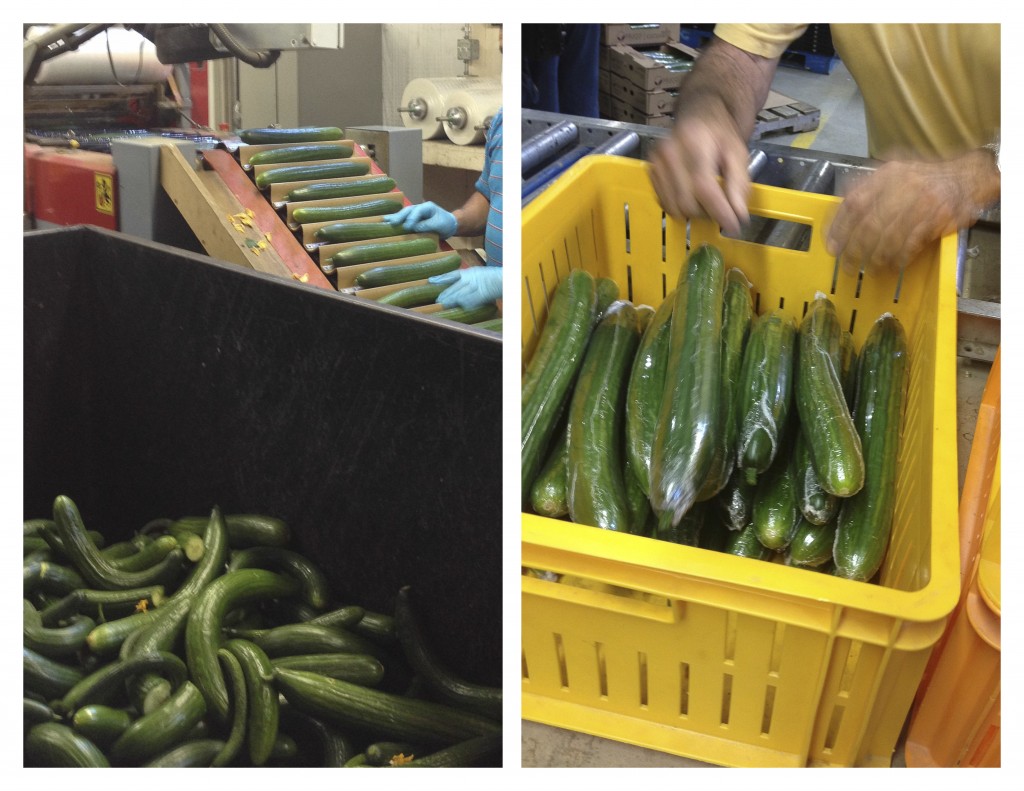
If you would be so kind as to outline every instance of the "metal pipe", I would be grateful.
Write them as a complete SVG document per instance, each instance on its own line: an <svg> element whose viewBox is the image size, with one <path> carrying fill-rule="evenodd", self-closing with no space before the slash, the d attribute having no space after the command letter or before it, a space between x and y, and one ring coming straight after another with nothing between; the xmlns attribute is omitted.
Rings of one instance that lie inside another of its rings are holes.
<svg viewBox="0 0 1024 791"><path fill-rule="evenodd" d="M522 197L525 198L541 188L555 178L580 159L595 149L587 146L577 146L572 149L543 168L533 176L522 183Z"/></svg>
<svg viewBox="0 0 1024 791"><path fill-rule="evenodd" d="M636 132L630 131L622 131L615 135L606 142L593 149L593 154L613 155L622 156L630 156L639 149L640 141L640 137Z"/></svg>
<svg viewBox="0 0 1024 791"><path fill-rule="evenodd" d="M777 220L769 220L761 236L761 243L765 245L797 250L802 249L804 240L809 234L810 227L792 222L781 222ZM795 188L802 192L825 193L830 189L834 174L830 161L819 161Z"/></svg>
<svg viewBox="0 0 1024 791"><path fill-rule="evenodd" d="M530 138L522 143L521 162L521 171L524 178L546 163L550 161L562 151L579 140L579 129L576 124L570 121L564 120Z"/></svg>

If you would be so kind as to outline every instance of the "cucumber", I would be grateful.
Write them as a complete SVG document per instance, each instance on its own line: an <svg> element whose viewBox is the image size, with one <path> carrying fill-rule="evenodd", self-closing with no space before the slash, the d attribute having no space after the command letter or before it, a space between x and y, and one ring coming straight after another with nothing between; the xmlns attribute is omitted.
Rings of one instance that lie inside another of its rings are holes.
<svg viewBox="0 0 1024 791"><path fill-rule="evenodd" d="M121 557L107 557L112 566L122 571L142 571L151 567L163 560L169 553L180 547L176 538L171 535L162 535L148 542L135 553Z"/></svg>
<svg viewBox="0 0 1024 791"><path fill-rule="evenodd" d="M129 713L125 710L99 704L91 704L77 709L72 716L71 723L72 727L75 731L95 744L102 749L112 744L128 727L131 723L132 719Z"/></svg>
<svg viewBox="0 0 1024 791"><path fill-rule="evenodd" d="M655 537L663 541L690 546L698 546L708 514L708 501L694 502L690 509L677 521L673 511L662 512L658 517L658 521L655 529Z"/></svg>
<svg viewBox="0 0 1024 791"><path fill-rule="evenodd" d="M25 693L34 693L46 700L52 700L61 697L74 687L85 675L82 670L48 658L23 645L23 681Z"/></svg>
<svg viewBox="0 0 1024 791"><path fill-rule="evenodd" d="M47 703L27 697L23 697L23 715L24 723L28 726L34 725L46 722L53 722L58 720L59 716Z"/></svg>
<svg viewBox="0 0 1024 791"><path fill-rule="evenodd" d="M597 299L595 278L583 269L575 269L556 287L549 306L547 318L535 349L523 375L521 395L521 494L525 503L528 498L532 484L544 461L559 418L564 408L581 365L596 315Z"/></svg>
<svg viewBox="0 0 1024 791"><path fill-rule="evenodd" d="M794 393L801 426L822 488L837 497L848 497L858 492L864 482L865 466L860 440L842 390L840 345L842 333L833 303L826 297L820 294L810 305L799 329L799 357Z"/></svg>
<svg viewBox="0 0 1024 791"><path fill-rule="evenodd" d="M722 424L717 435L714 458L710 470L697 499L705 500L715 496L727 485L734 466L737 440L737 425L733 417L739 397L739 393L743 354L753 317L753 302L751 296L751 284L742 271L732 267L726 275L721 341L721 396Z"/></svg>
<svg viewBox="0 0 1024 791"><path fill-rule="evenodd" d="M831 561L835 540L837 524L835 520L823 525L816 525L802 518L787 550L787 561L790 565L805 567L820 567Z"/></svg>
<svg viewBox="0 0 1024 791"><path fill-rule="evenodd" d="M652 454L651 477L651 501L653 507L661 516L668 512L677 523L694 503L711 468L723 420L721 409L721 331L724 297L724 266L720 251L706 244L693 251L680 271L674 303L664 392Z"/></svg>
<svg viewBox="0 0 1024 791"><path fill-rule="evenodd" d="M334 727L298 711L291 707L287 707L282 710L282 719L286 721L289 728L302 738L315 740L320 746L320 766L327 768L341 768L356 756L357 752L352 739Z"/></svg>
<svg viewBox="0 0 1024 791"><path fill-rule="evenodd" d="M95 621L87 616L79 615L72 616L66 625L62 627L48 628L43 626L41 616L30 602L25 599L24 603L23 632L23 644L33 650L45 656L55 659L73 657L85 643L88 636L95 626Z"/></svg>
<svg viewBox="0 0 1024 791"><path fill-rule="evenodd" d="M436 319L444 319L470 325L495 318L499 312L496 304L490 303L473 308L451 307L429 315Z"/></svg>
<svg viewBox="0 0 1024 791"><path fill-rule="evenodd" d="M81 679L58 700L53 703L53 709L59 713L68 713L88 704L114 705L124 694L127 680L146 672L157 673L167 678L174 689L178 687L189 677L185 663L176 655L168 652L154 652L107 664Z"/></svg>
<svg viewBox="0 0 1024 791"><path fill-rule="evenodd" d="M572 521L614 531L629 532L636 527L631 524L623 478L623 415L629 371L639 340L636 309L630 302L620 301L610 306L593 332L570 400L567 427L567 500Z"/></svg>
<svg viewBox="0 0 1024 791"><path fill-rule="evenodd" d="M58 596L65 596L85 587L85 582L80 574L72 568L49 560L36 560L24 564L26 594L31 589L38 589L46 593Z"/></svg>
<svg viewBox="0 0 1024 791"><path fill-rule="evenodd" d="M720 518L732 531L741 530L751 523L754 497L756 490L756 484L751 484L747 482L744 472L739 466L735 466L726 487L716 496Z"/></svg>
<svg viewBox="0 0 1024 791"><path fill-rule="evenodd" d="M249 166L313 161L331 159L343 159L353 156L353 147L347 144L331 143L322 144L297 145L260 151L251 155L248 160Z"/></svg>
<svg viewBox="0 0 1024 791"><path fill-rule="evenodd" d="M393 179L385 175L373 175L364 177L357 177L345 182L325 182L300 186L290 190L286 198L287 202L296 202L386 193L394 190L396 183Z"/></svg>
<svg viewBox="0 0 1024 791"><path fill-rule="evenodd" d="M77 733L71 728L61 723L42 723L31 728L26 736L24 746L25 765L31 767L47 767L62 768L71 767L94 768L106 768L110 765L105 755L94 743Z"/></svg>
<svg viewBox="0 0 1024 791"><path fill-rule="evenodd" d="M668 295L656 311L641 339L631 370L627 390L625 422L625 450L634 474L646 495L650 497L651 456L655 432L659 417L664 385L674 297L674 292Z"/></svg>
<svg viewBox="0 0 1024 791"><path fill-rule="evenodd" d="M326 243L342 243L382 238L412 233L401 224L394 224L386 222L367 222L363 223L349 222L340 222L322 226L315 231L314 238L318 241Z"/></svg>
<svg viewBox="0 0 1024 791"><path fill-rule="evenodd" d="M567 433L564 426L558 433L547 460L533 483L530 495L530 503L537 514L551 518L562 518L569 514L567 491L567 476L568 454Z"/></svg>
<svg viewBox="0 0 1024 791"><path fill-rule="evenodd" d="M98 625L89 632L86 639L86 644L92 655L103 656L118 652L126 639L134 632L150 624L155 616L147 611L133 613L124 617Z"/></svg>
<svg viewBox="0 0 1024 791"><path fill-rule="evenodd" d="M301 225L338 220L353 219L375 216L386 215L398 212L402 207L401 200L390 198L378 198L339 206L298 206L293 209L292 216L293 221Z"/></svg>
<svg viewBox="0 0 1024 791"><path fill-rule="evenodd" d="M221 626L225 613L235 607L269 598L291 596L298 592L300 584L292 578L262 569L242 569L219 576L198 593L190 611L185 629L185 650L190 676L206 702L205 707L217 722L223 724L227 722L229 710L227 688L216 657L221 637Z"/></svg>
<svg viewBox="0 0 1024 791"><path fill-rule="evenodd" d="M348 605L315 616L307 621L310 623L332 627L349 628L360 622L365 617L366 613L364 608L356 605Z"/></svg>
<svg viewBox="0 0 1024 791"><path fill-rule="evenodd" d="M344 138L343 132L340 128L331 126L306 126L284 128L272 127L252 128L239 131L238 136L244 143L251 144L296 143L336 141Z"/></svg>
<svg viewBox="0 0 1024 791"><path fill-rule="evenodd" d="M288 702L300 711L341 728L350 728L364 731L372 737L415 742L430 746L448 746L476 736L500 733L500 722L443 704L410 698L363 687L315 673L277 668L274 672L275 685Z"/></svg>
<svg viewBox="0 0 1024 791"><path fill-rule="evenodd" d="M492 319L475 323L472 326L480 329L498 333L502 333L503 319L502 317Z"/></svg>
<svg viewBox="0 0 1024 791"><path fill-rule="evenodd" d="M394 764L395 768L438 767L472 767L483 766L487 767L500 766L502 740L500 735L486 735L467 740L420 757L414 757L413 760Z"/></svg>
<svg viewBox="0 0 1024 791"><path fill-rule="evenodd" d="M824 525L833 520L839 506L839 498L824 490L818 477L805 436L803 427L799 426L794 445L794 468L797 484L797 495L803 517L813 525Z"/></svg>
<svg viewBox="0 0 1024 791"><path fill-rule="evenodd" d="M376 686L384 679L385 667L378 658L371 655L347 652L339 653L292 654L270 659L272 667L317 672L327 676L366 686Z"/></svg>
<svg viewBox="0 0 1024 791"><path fill-rule="evenodd" d="M355 284L363 288L369 288L419 280L453 271L459 268L462 262L461 256L456 250L442 256L425 261L403 264L391 264L374 267L363 272L356 276Z"/></svg>
<svg viewBox="0 0 1024 791"><path fill-rule="evenodd" d="M369 173L369 163L361 161L346 161L305 165L296 165L277 167L261 171L255 178L255 184L260 189L264 189L274 184L290 182L308 182L323 179L354 177L363 176Z"/></svg>
<svg viewBox="0 0 1024 791"><path fill-rule="evenodd" d="M238 663L244 680L247 700L248 716L245 741L252 766L263 766L268 760L278 733L279 721L279 702L278 695L272 684L273 667L269 658L260 648L250 641L233 639L226 642L223 649L229 652Z"/></svg>
<svg viewBox="0 0 1024 791"><path fill-rule="evenodd" d="M131 724L114 743L110 749L112 763L123 766L137 766L142 765L167 751L186 738L207 712L203 694L191 681L184 681L169 699L151 712L140 717Z"/></svg>
<svg viewBox="0 0 1024 791"><path fill-rule="evenodd" d="M369 765L379 767L403 764L412 760L413 756L419 755L422 751L420 746L404 742L380 741L368 745L364 751Z"/></svg>
<svg viewBox="0 0 1024 791"><path fill-rule="evenodd" d="M66 551L85 580L93 587L107 589L122 589L161 584L176 580L182 571L184 556L179 548L166 555L162 561L142 571L130 572L121 571L102 555L93 540L87 533L76 505L68 496L59 495L55 498L53 509L58 534Z"/></svg>
<svg viewBox="0 0 1024 791"><path fill-rule="evenodd" d="M646 331L656 312L651 306L642 304L636 306L638 318L637 322L638 326L638 330L642 336Z"/></svg>
<svg viewBox="0 0 1024 791"><path fill-rule="evenodd" d="M377 302L381 304L387 304L405 308L433 304L437 298L448 286L427 283L403 288L378 298Z"/></svg>
<svg viewBox="0 0 1024 791"><path fill-rule="evenodd" d="M224 748L225 742L219 739L203 738L186 741L174 747L149 761L144 766L154 768L203 768L210 767L213 760Z"/></svg>
<svg viewBox="0 0 1024 791"><path fill-rule="evenodd" d="M393 616L385 613L371 612L367 611L359 621L352 626L352 631L370 639L377 644L385 647L394 646L398 643Z"/></svg>
<svg viewBox="0 0 1024 791"><path fill-rule="evenodd" d="M301 584L302 598L311 607L319 611L326 609L330 602L330 584L324 572L307 557L297 552L280 547L270 547L262 546L237 550L231 553L227 573L245 568L260 568L281 572L296 579Z"/></svg>
<svg viewBox="0 0 1024 791"><path fill-rule="evenodd" d="M769 560L774 553L760 542L757 535L757 530L752 522L740 530L730 531L730 538L723 551L733 555L761 560Z"/></svg>
<svg viewBox="0 0 1024 791"><path fill-rule="evenodd" d="M80 588L47 607L39 615L44 626L50 626L78 615L85 615L95 620L116 619L135 613L143 606L150 610L161 605L165 601L164 586L158 585L112 591Z"/></svg>
<svg viewBox="0 0 1024 791"><path fill-rule="evenodd" d="M216 508L217 518L223 520L223 528L226 532L227 547L238 549L256 546L272 546L285 547L291 540L291 531L287 523L280 518L257 514L238 514L222 515ZM188 516L175 521L171 528L181 528L202 535L208 530L213 516Z"/></svg>
<svg viewBox="0 0 1024 791"><path fill-rule="evenodd" d="M500 687L492 687L474 683L461 678L445 667L427 642L419 619L413 608L409 586L404 586L399 590L395 607L395 621L398 638L404 654L413 670L431 692L440 700L456 707L474 711L500 721L502 713L502 691Z"/></svg>
<svg viewBox="0 0 1024 791"><path fill-rule="evenodd" d="M247 724L250 718L246 680L239 660L233 653L225 648L219 648L216 654L231 684L231 724L228 736L220 752L216 755L211 763L211 767L221 767L230 765L239 753L245 740Z"/></svg>
<svg viewBox="0 0 1024 791"><path fill-rule="evenodd" d="M641 535L646 534L649 523L652 517L652 511L648 495L643 489L634 470L628 454L623 454L623 481L626 498L627 511L629 515L630 533Z"/></svg>
<svg viewBox="0 0 1024 791"><path fill-rule="evenodd" d="M774 551L780 551L788 547L801 520L801 515L797 495L797 486L793 463L788 454L789 443L766 473L758 480L753 507L753 522L758 540L767 548Z"/></svg>
<svg viewBox="0 0 1024 791"><path fill-rule="evenodd" d="M595 283L595 288L597 299L597 308L595 318L595 323L601 319L610 306L619 300L620 290L618 285L615 280L605 277L597 277Z"/></svg>
<svg viewBox="0 0 1024 791"><path fill-rule="evenodd" d="M266 629L248 630L228 629L229 634L250 640L262 649L270 658L274 658L298 654L335 653L368 654L380 658L382 652L380 648L365 638L341 628L306 622L286 624Z"/></svg>
<svg viewBox="0 0 1024 791"><path fill-rule="evenodd" d="M841 337L840 350L840 376L843 392L852 415L852 407L855 395L856 383L857 354L852 334L844 330Z"/></svg>
<svg viewBox="0 0 1024 791"><path fill-rule="evenodd" d="M416 238L390 241L381 241L358 244L343 249L331 256L330 261L334 268L346 266L392 260L438 252L438 243L436 238L432 236L425 236Z"/></svg>
<svg viewBox="0 0 1024 791"><path fill-rule="evenodd" d="M792 402L796 336L797 330L795 320L776 308L754 321L744 354L739 399L737 406L737 464L743 471L748 483L755 484L759 476L769 468L776 457L781 439L786 429Z"/></svg>
<svg viewBox="0 0 1024 791"><path fill-rule="evenodd" d="M866 474L862 490L842 502L838 516L834 558L837 576L864 581L870 580L880 568L889 541L894 511L898 459L909 377L907 337L902 325L894 315L884 313L872 326L860 351L854 412L855 425L863 447Z"/></svg>

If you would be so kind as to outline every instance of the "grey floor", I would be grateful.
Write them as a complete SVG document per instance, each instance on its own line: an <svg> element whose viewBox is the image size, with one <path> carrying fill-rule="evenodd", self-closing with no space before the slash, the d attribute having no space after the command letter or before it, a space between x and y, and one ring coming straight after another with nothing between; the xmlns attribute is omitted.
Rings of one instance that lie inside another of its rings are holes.
<svg viewBox="0 0 1024 791"><path fill-rule="evenodd" d="M859 90L844 65L839 62L828 76L792 67L779 67L773 82L773 90L816 107L822 112L817 130L794 134L772 134L764 138L765 142L838 154L867 157L867 146L863 103ZM527 767L700 767L711 768L711 764L523 720L522 725L522 766ZM988 370L988 364L961 359L958 366L958 450L961 486L970 449L970 443ZM905 766L901 741L894 756L893 766Z"/></svg>

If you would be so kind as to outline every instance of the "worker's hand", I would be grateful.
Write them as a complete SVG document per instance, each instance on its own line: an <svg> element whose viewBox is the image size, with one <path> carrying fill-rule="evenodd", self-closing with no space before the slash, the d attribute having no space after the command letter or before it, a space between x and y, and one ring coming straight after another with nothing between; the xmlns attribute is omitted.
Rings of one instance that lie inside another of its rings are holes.
<svg viewBox="0 0 1024 791"><path fill-rule="evenodd" d="M839 256L844 271L854 274L863 268L867 274L888 268L897 271L913 260L928 244L945 235L974 224L983 208L999 198L999 173L991 156L983 151L976 151L947 162L890 161L854 183L847 193L828 231L825 244L831 255Z"/></svg>
<svg viewBox="0 0 1024 791"><path fill-rule="evenodd" d="M428 278L431 284L449 286L437 297L436 302L442 304L445 308L457 306L466 309L470 309L494 302L502 297L502 266L472 266Z"/></svg>
<svg viewBox="0 0 1024 791"><path fill-rule="evenodd" d="M409 233L435 233L443 240L455 234L458 226L456 217L433 202L425 202L404 207L396 213L383 216L383 221L393 224L402 224Z"/></svg>
<svg viewBox="0 0 1024 791"><path fill-rule="evenodd" d="M750 190L750 180L748 172L748 149L733 120L724 113L719 117L681 116L673 128L671 136L660 141L653 152L649 169L650 177L662 207L668 215L677 218L706 216L718 223L727 234L736 235L749 219L747 206Z"/></svg>

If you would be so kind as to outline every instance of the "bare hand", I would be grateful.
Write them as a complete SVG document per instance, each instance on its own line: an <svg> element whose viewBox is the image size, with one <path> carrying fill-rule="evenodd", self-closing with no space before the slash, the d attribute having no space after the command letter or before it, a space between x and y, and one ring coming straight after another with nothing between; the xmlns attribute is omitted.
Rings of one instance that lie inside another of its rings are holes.
<svg viewBox="0 0 1024 791"><path fill-rule="evenodd" d="M853 274L863 267L867 274L887 268L897 271L913 260L928 244L945 235L973 224L984 207L999 196L999 174L986 152L972 152L954 160L939 162L890 161L854 184L840 206L828 232L826 246L830 254L840 256L844 270Z"/></svg>
<svg viewBox="0 0 1024 791"><path fill-rule="evenodd" d="M738 234L742 225L749 220L747 205L750 189L748 170L748 150L731 119L727 118L709 120L692 117L679 118L670 137L660 141L652 155L649 170L652 183L665 213L676 218L706 216L717 222L727 234Z"/></svg>

